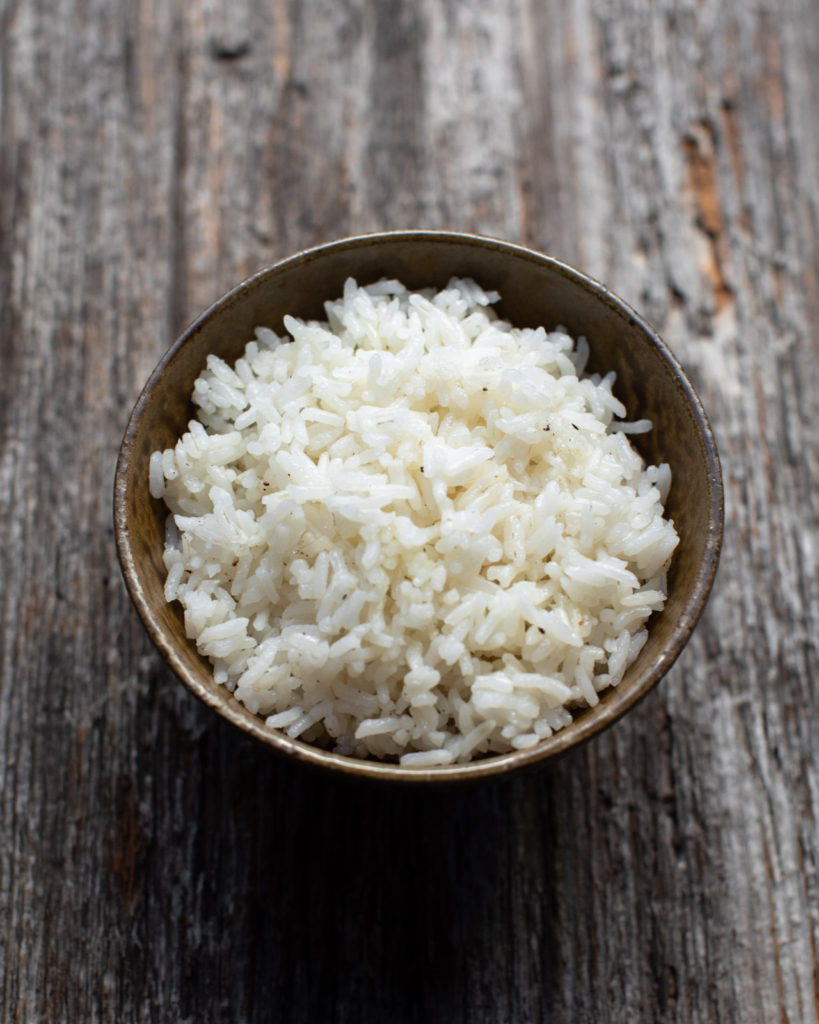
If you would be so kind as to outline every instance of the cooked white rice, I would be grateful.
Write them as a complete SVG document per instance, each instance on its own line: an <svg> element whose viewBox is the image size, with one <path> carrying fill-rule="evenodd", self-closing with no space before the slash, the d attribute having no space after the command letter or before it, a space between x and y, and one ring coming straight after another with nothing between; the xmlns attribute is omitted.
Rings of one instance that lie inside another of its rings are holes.
<svg viewBox="0 0 819 1024"><path fill-rule="evenodd" d="M651 429L647 420L624 426L625 409L612 393L613 376L581 378L588 347L560 330L518 329L497 318L490 305L499 298L468 280L453 279L444 291L412 293L393 280L361 288L349 279L341 299L326 304L327 323L284 319L291 342L261 327L233 368L212 354L192 393L199 414L173 449L152 454L151 493L169 506L166 599L182 603L188 635L212 662L215 678L271 727L351 756L384 758L417 768L463 761L482 754L530 747L571 722L572 710L598 703L598 692L617 684L646 641L646 621L666 600L665 572L678 538L662 507L670 481L668 466L645 467L624 433Z"/></svg>

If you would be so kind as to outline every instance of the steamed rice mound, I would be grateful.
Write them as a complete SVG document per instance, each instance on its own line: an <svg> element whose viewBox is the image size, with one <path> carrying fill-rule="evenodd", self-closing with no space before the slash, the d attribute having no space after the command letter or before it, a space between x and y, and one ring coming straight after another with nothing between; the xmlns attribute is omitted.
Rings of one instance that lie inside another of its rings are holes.
<svg viewBox="0 0 819 1024"><path fill-rule="evenodd" d="M499 299L470 281L453 279L444 291L413 293L392 280L361 288L349 279L341 299L326 304L327 323L283 320L292 341L261 327L233 368L211 355L192 393L198 414L174 448L151 456L151 491L171 509L165 553L167 600L182 603L187 634L212 664L215 677L272 727L347 755L388 759L423 768L531 746L571 722L572 710L597 704L599 692L617 684L646 641L646 620L665 603L665 571L678 539L662 508L670 479L667 466L645 467L625 434L651 428L649 423L622 424L625 409L612 393L613 377L582 377L588 347L560 330L518 329L499 319L490 306Z"/></svg>

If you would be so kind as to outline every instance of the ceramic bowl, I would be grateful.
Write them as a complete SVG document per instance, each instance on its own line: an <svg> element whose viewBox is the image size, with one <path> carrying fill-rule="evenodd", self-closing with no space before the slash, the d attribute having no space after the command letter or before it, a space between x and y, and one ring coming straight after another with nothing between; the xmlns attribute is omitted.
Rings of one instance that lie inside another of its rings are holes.
<svg viewBox="0 0 819 1024"><path fill-rule="evenodd" d="M243 731L282 755L338 772L387 780L425 783L497 777L562 755L618 720L655 686L684 648L706 601L716 570L722 533L722 486L717 450L704 410L682 368L661 339L635 311L601 285L564 264L539 253L501 241L461 234L419 231L382 233L342 240L303 252L260 272L232 290L199 317L166 352L146 384L130 417L118 460L114 504L116 537L124 578L137 609L156 646L179 677L206 704ZM589 372L616 371L615 393L626 406L629 419L650 418L655 429L632 440L647 462L669 462L674 480L666 506L681 539L668 576L668 599L663 611L651 617L646 645L617 687L603 693L597 706L577 713L572 724L530 749L478 759L468 763L420 770L334 754L270 729L213 679L210 667L185 634L180 606L165 603L163 549L166 508L150 496L148 465L152 451L174 445L194 413L190 398L194 382L212 351L232 363L260 324L280 331L284 314L322 319L324 301L338 296L350 275L362 285L386 276L398 279L409 287L444 286L451 276L468 276L503 296L497 311L517 326L565 326L573 336L585 335L590 345Z"/></svg>

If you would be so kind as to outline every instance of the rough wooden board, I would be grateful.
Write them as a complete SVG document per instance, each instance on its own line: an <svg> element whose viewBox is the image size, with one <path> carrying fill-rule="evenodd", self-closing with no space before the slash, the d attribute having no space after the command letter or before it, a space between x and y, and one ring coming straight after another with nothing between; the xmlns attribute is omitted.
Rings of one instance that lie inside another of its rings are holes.
<svg viewBox="0 0 819 1024"><path fill-rule="evenodd" d="M819 10L805 0L771 4L556 0L382 2L276 0L267 3L0 1L0 518L0 1018L17 1021L559 1021L817 1021L819 746L811 741L817 712L819 403L817 255L819 182ZM151 649L123 591L109 520L113 464L129 408L157 358L184 323L245 274L306 245L365 230L414 226L470 229L538 246L604 280L658 325L697 383L718 435L727 486L726 546L714 596L689 648L661 687L616 729L552 768L495 788L397 796L290 770L236 736L188 698Z"/></svg>

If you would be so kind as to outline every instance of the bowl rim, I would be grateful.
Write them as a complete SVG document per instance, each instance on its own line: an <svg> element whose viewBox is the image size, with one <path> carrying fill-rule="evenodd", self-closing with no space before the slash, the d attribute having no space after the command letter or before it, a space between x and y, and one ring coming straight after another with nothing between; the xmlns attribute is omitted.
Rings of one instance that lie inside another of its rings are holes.
<svg viewBox="0 0 819 1024"><path fill-rule="evenodd" d="M724 525L724 499L720 461L712 429L700 399L682 366L655 329L630 305L597 280L562 261L531 248L489 236L455 231L418 229L373 232L345 237L310 247L260 269L226 292L188 325L162 355L141 391L130 415L118 455L115 474L113 510L117 552L126 587L140 617L155 646L178 677L204 703L241 730L274 751L308 765L329 769L347 776L412 783L443 783L496 778L550 761L583 744L619 720L655 687L681 654L706 604L717 571ZM265 726L264 720L227 701L226 696L209 690L184 664L155 614L144 589L131 542L127 510L129 470L135 440L155 386L174 357L214 314L228 308L263 280L330 253L398 241L450 244L487 248L543 265L597 297L650 339L670 369L689 406L701 438L706 461L709 497L705 548L689 597L663 648L636 685L614 697L535 746L462 763L413 769L392 763L356 758L324 750Z"/></svg>

